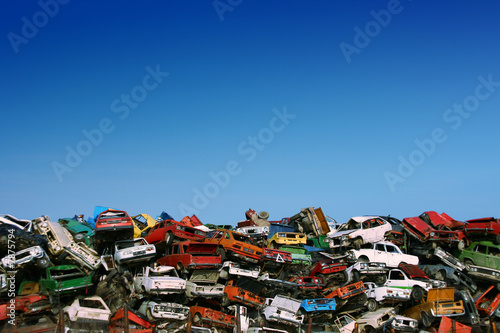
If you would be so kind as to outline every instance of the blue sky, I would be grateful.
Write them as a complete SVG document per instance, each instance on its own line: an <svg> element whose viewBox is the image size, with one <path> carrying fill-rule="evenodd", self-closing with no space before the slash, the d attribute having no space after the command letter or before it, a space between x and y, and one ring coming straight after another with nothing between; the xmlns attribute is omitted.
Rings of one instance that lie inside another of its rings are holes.
<svg viewBox="0 0 500 333"><path fill-rule="evenodd" d="M498 40L500 5L497 1L471 2L439 1L247 1L243 0L118 2L43 0L3 3L0 20L2 40L0 44L2 132L0 176L1 187L0 213L31 219L48 214L53 220L78 214L91 215L95 205L124 209L131 215L145 213L155 216L165 210L178 219L195 213L203 223L236 224L248 208L269 211L271 221L294 215L305 207L322 207L324 212L342 223L352 216L370 214L390 214L401 219L434 209L460 220L489 216L500 217L497 137L500 103L500 47Z"/></svg>

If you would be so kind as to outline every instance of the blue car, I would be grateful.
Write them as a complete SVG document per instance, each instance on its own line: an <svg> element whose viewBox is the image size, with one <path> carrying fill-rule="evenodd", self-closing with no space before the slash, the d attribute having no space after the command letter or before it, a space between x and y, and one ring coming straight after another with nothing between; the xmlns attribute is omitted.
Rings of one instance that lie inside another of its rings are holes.
<svg viewBox="0 0 500 333"><path fill-rule="evenodd" d="M332 311L336 310L336 303L335 299L331 298L318 298L314 299L306 299L302 301L299 311L303 313L308 313L322 311Z"/></svg>

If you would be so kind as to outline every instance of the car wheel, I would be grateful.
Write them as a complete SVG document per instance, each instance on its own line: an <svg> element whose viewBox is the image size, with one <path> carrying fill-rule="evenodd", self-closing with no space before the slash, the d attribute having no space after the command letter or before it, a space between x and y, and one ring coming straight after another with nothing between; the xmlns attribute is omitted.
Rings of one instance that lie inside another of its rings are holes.
<svg viewBox="0 0 500 333"><path fill-rule="evenodd" d="M155 319L152 315L151 310L148 308L146 311L146 315L149 322L153 323L155 320Z"/></svg>
<svg viewBox="0 0 500 333"><path fill-rule="evenodd" d="M470 271L471 265L474 265L473 261L469 259L465 259L464 262L465 267L467 271Z"/></svg>
<svg viewBox="0 0 500 333"><path fill-rule="evenodd" d="M221 262L224 262L225 260L226 254L224 248L221 246L220 245L217 249L216 254L220 255L221 257Z"/></svg>
<svg viewBox="0 0 500 333"><path fill-rule="evenodd" d="M428 314L425 312L423 312L421 313L422 321L423 326L427 328L431 326L432 325L432 321Z"/></svg>
<svg viewBox="0 0 500 333"><path fill-rule="evenodd" d="M73 238L75 242L84 242L85 238L85 234L83 233L78 233L74 235Z"/></svg>
<svg viewBox="0 0 500 333"><path fill-rule="evenodd" d="M39 268L44 269L48 268L51 264L50 260L48 258L44 257L37 260L36 263Z"/></svg>
<svg viewBox="0 0 500 333"><path fill-rule="evenodd" d="M466 243L464 239L461 239L458 243L458 245L457 246L460 251L463 251L466 247Z"/></svg>
<svg viewBox="0 0 500 333"><path fill-rule="evenodd" d="M225 307L229 305L230 303L230 301L227 293L224 293L222 300L222 306L226 306Z"/></svg>
<svg viewBox="0 0 500 333"><path fill-rule="evenodd" d="M197 324L197 325L201 324L202 320L202 317L200 313L196 313L193 318L193 323Z"/></svg>
<svg viewBox="0 0 500 333"><path fill-rule="evenodd" d="M376 332L375 328L369 325L366 325L364 329L365 333L374 333Z"/></svg>
<svg viewBox="0 0 500 333"><path fill-rule="evenodd" d="M372 298L369 298L366 305L368 310L368 311L372 312L377 310L378 308L378 304L376 300Z"/></svg>
<svg viewBox="0 0 500 333"><path fill-rule="evenodd" d="M278 249L278 244L274 241L272 241L269 246L271 249Z"/></svg>
<svg viewBox="0 0 500 333"><path fill-rule="evenodd" d="M171 231L167 231L166 235L165 236L165 243L168 248L173 242L174 238L174 237Z"/></svg>
<svg viewBox="0 0 500 333"><path fill-rule="evenodd" d="M375 283L378 285L383 285L387 280L387 276L385 275L379 275L375 277Z"/></svg>
<svg viewBox="0 0 500 333"><path fill-rule="evenodd" d="M416 301L420 301L424 296L424 290L419 286L413 286L411 294L411 298Z"/></svg>
<svg viewBox="0 0 500 333"><path fill-rule="evenodd" d="M363 244L363 240L360 238L358 238L354 240L353 245L356 250L359 250Z"/></svg>
<svg viewBox="0 0 500 333"><path fill-rule="evenodd" d="M350 282L358 282L362 279L361 278L359 271L355 270L353 270L352 273L352 281Z"/></svg>

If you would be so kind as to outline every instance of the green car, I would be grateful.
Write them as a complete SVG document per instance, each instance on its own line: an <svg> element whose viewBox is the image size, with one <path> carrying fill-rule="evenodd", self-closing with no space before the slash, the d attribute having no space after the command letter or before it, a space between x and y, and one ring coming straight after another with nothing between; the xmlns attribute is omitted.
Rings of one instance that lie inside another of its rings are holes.
<svg viewBox="0 0 500 333"><path fill-rule="evenodd" d="M286 245L280 247L280 250L285 251L291 252L292 256L292 264L312 265L312 257L306 249L300 246Z"/></svg>
<svg viewBox="0 0 500 333"><path fill-rule="evenodd" d="M50 297L54 297L59 293L60 295L83 292L92 287L93 283L92 282L91 275L85 274L77 265L59 265L61 266L50 267L46 269L46 276L39 280L39 289L41 293Z"/></svg>
<svg viewBox="0 0 500 333"><path fill-rule="evenodd" d="M80 222L73 218L62 218L57 221L69 231L72 235L75 242L85 242L85 245L92 246L92 242L94 233L94 229L85 221Z"/></svg>
<svg viewBox="0 0 500 333"><path fill-rule="evenodd" d="M470 266L473 265L489 268L493 269L500 270L500 245L497 245L490 241L480 241L472 243L466 248L462 251L457 251L456 255L460 261L462 261L465 265L467 270L470 270Z"/></svg>
<svg viewBox="0 0 500 333"><path fill-rule="evenodd" d="M318 248L323 249L329 249L330 247L329 241L328 240L327 235L319 235L321 236L311 238L307 238L307 245L309 246Z"/></svg>

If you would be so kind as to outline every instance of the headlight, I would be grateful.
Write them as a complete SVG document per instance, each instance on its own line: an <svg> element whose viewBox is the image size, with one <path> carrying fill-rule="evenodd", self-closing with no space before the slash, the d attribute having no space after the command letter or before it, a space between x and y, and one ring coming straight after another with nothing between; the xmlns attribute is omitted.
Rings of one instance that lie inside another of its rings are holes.
<svg viewBox="0 0 500 333"><path fill-rule="evenodd" d="M431 231L430 236L434 237L435 236L435 232L432 232Z"/></svg>
<svg viewBox="0 0 500 333"><path fill-rule="evenodd" d="M131 255L132 253L132 251L128 250L126 251L124 251L123 254L126 255Z"/></svg>

